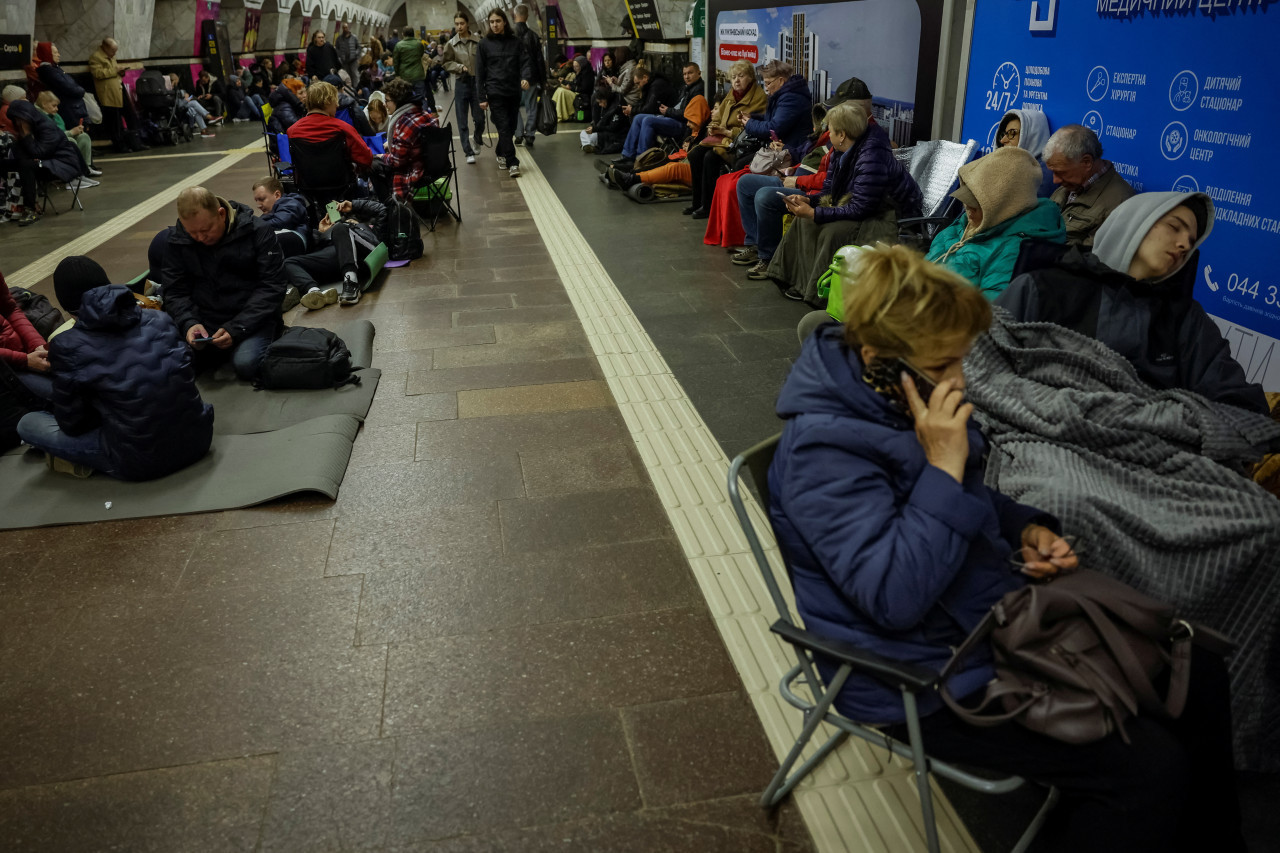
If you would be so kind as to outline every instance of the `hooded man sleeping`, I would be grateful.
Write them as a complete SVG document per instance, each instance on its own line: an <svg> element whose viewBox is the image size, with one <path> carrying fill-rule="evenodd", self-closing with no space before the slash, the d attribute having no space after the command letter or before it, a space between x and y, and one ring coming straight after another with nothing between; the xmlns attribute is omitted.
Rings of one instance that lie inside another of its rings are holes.
<svg viewBox="0 0 1280 853"><path fill-rule="evenodd" d="M1027 242L1018 261L1017 275L995 303L1011 312L1016 320L1054 323L1097 339L1128 359L1145 382L1158 389L1183 388L1215 401L1266 414L1269 410L1262 387L1249 382L1215 323L1193 297L1199 248L1212 230L1215 206L1205 193L1158 192L1136 195L1120 204L1097 231L1093 253L1036 242Z"/></svg>

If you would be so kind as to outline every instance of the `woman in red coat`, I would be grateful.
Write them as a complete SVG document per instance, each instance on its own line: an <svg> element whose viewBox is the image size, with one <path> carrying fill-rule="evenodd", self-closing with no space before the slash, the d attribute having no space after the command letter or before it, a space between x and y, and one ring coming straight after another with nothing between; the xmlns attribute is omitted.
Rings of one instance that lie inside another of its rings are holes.
<svg viewBox="0 0 1280 853"><path fill-rule="evenodd" d="M52 395L52 383L47 374L49 370L46 342L35 329L12 297L0 273L0 361L13 370L20 381L33 393L47 401Z"/></svg>

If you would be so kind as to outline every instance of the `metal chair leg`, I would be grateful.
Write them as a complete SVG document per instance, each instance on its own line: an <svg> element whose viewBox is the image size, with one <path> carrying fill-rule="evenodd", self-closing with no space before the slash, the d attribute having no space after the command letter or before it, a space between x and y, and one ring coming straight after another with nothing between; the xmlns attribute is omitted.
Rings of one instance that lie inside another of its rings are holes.
<svg viewBox="0 0 1280 853"><path fill-rule="evenodd" d="M928 763L924 750L915 695L904 689L902 692L906 714L906 719L913 757L914 770L921 803L922 816L928 850L932 853L939 853L939 843L929 781Z"/></svg>
<svg viewBox="0 0 1280 853"><path fill-rule="evenodd" d="M820 701L805 713L805 722L801 732L762 796L761 805L766 808L774 806L790 792L798 782L847 737L847 733L842 731L828 739L814 756L802 764L799 770L788 779L787 774L823 720L851 671L851 666L842 665Z"/></svg>

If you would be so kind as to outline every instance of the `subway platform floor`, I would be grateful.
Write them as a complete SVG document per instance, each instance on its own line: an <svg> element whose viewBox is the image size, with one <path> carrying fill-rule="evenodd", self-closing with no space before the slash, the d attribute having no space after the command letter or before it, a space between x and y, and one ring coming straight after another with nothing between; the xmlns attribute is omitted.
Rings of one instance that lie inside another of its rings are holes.
<svg viewBox="0 0 1280 853"><path fill-rule="evenodd" d="M769 605L725 503L726 458L780 429L772 402L798 349L793 328L805 310L743 275L675 205L639 206L602 187L571 134L539 139L518 181L495 169L491 150L459 171L462 224L442 220L418 262L387 273L356 307L290 311L287 322L321 326L361 316L376 324L375 364L384 374L337 501L302 497L231 512L0 533L0 846L14 850L722 851L922 850L909 769L870 749L845 746L779 811L767 814L755 804L800 718L775 697L786 653L768 634ZM118 281L143 271L151 235L174 220L173 196L192 182L245 202L267 165L256 128L241 124L183 146L101 161L103 186L83 191L85 211L46 217L30 228L3 227L5 276L53 297L49 274L64 254L90 254ZM972 834L945 804L941 821L947 850L1001 849L1011 831L1000 813L1026 810L1023 801L959 801ZM1259 808L1249 837L1272 844L1280 827Z"/></svg>

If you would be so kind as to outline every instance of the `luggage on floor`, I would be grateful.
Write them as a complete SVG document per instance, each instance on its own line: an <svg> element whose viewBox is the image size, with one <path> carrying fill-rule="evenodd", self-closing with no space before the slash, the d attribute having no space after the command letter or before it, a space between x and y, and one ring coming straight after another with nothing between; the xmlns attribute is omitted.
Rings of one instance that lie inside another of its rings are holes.
<svg viewBox="0 0 1280 853"><path fill-rule="evenodd" d="M348 384L360 384L360 378L354 375L350 352L340 337L325 329L295 326L287 328L281 336L269 346L261 365L255 387L260 390L305 389L333 389Z"/></svg>

